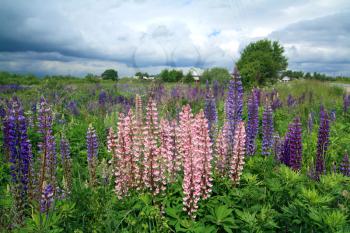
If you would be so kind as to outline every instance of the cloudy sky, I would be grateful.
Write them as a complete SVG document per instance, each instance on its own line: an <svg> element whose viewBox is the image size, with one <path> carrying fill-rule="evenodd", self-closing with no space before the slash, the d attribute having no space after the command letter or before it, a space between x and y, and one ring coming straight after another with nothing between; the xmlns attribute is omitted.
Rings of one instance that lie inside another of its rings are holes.
<svg viewBox="0 0 350 233"><path fill-rule="evenodd" d="M57 74L84 76L88 73L99 74L108 68L117 69L121 75L132 75L138 71L145 71L153 74L166 67L175 67L187 69L191 67L206 68L216 66L226 67L232 69L234 63L239 57L242 50L249 42L264 38L279 40L285 47L290 69L321 72L333 75L350 75L350 0L344 0L216 0L90 0L32 0L28 1L14 0L1 0L0 7L0 70L25 73L32 73L40 75Z"/></svg>

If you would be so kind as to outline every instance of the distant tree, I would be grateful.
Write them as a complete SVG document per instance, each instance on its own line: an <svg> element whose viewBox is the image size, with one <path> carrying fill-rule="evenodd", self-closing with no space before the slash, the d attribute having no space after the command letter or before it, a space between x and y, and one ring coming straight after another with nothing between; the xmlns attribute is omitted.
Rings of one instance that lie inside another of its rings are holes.
<svg viewBox="0 0 350 233"><path fill-rule="evenodd" d="M276 41L272 41L265 39L250 43L243 51L240 58L236 64L242 77L243 84L247 86L259 85L263 85L268 83L272 83L276 82L278 78L278 74L285 70L288 64L287 59L283 54L285 49Z"/></svg>
<svg viewBox="0 0 350 233"><path fill-rule="evenodd" d="M226 68L214 67L215 68L207 69L205 70L202 75L201 82L204 83L205 83L207 79L210 82L216 80L221 83L224 83L230 80L231 77L229 72Z"/></svg>
<svg viewBox="0 0 350 233"><path fill-rule="evenodd" d="M171 70L165 69L160 72L159 77L162 81L167 82L179 82L183 77L184 76L182 71L176 70L175 69Z"/></svg>
<svg viewBox="0 0 350 233"><path fill-rule="evenodd" d="M104 71L101 75L102 79L107 80L119 81L118 80L118 72L116 70L112 69L108 69Z"/></svg>
<svg viewBox="0 0 350 233"><path fill-rule="evenodd" d="M190 83L194 81L193 76L191 71L189 71L183 78L183 82L186 83Z"/></svg>

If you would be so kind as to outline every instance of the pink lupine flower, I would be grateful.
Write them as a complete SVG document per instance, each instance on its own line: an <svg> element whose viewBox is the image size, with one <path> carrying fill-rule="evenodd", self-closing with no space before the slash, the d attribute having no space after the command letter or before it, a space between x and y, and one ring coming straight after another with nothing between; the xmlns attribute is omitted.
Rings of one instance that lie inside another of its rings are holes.
<svg viewBox="0 0 350 233"><path fill-rule="evenodd" d="M180 150L183 160L184 171L183 190L184 195L183 199L184 211L186 211L191 218L195 219L196 215L195 214L198 208L198 202L200 198L201 194L201 177L202 161L198 153L194 153L194 143L195 133L193 129L193 114L191 113L191 109L189 105L184 106L180 115L180 127L179 134Z"/></svg>
<svg viewBox="0 0 350 233"><path fill-rule="evenodd" d="M241 176L244 164L245 148L246 139L246 135L244 123L243 121L242 121L237 124L237 126L235 130L234 140L235 142L233 147L232 156L230 163L230 169L229 173L230 177L234 184L238 184Z"/></svg>
<svg viewBox="0 0 350 233"><path fill-rule="evenodd" d="M131 151L130 150L130 138L128 138L128 134L125 123L125 118L122 112L119 116L118 127L118 131L116 151L115 170L115 190L118 197L120 199L127 195L129 190L129 186L128 186L130 178L128 176L128 163Z"/></svg>
<svg viewBox="0 0 350 233"><path fill-rule="evenodd" d="M144 183L143 180L143 172L144 170L143 166L144 156L143 152L144 148L143 143L143 127L144 129L143 114L142 101L140 96L136 94L135 101L135 121L133 125L134 141L134 147L133 145L135 159L137 159L138 163L138 170L136 174L137 184L137 188L139 189L143 188Z"/></svg>
<svg viewBox="0 0 350 233"><path fill-rule="evenodd" d="M193 141L194 143L194 152L196 157L201 160L201 165L200 169L201 175L201 196L204 200L209 197L212 190L212 177L211 168L212 152L212 148L211 140L209 135L208 124L207 120L205 117L203 110L201 110L199 114L196 115L193 129L195 134L196 134Z"/></svg>
<svg viewBox="0 0 350 233"><path fill-rule="evenodd" d="M157 145L159 137L158 113L157 111L156 104L152 98L150 97L146 110L147 110L146 118L146 122L144 130L144 174L143 178L146 188L150 189L151 193L154 195L160 194L162 183L162 174L160 170L161 169L160 160L160 150Z"/></svg>
<svg viewBox="0 0 350 233"><path fill-rule="evenodd" d="M228 148L227 135L228 125L229 124L225 123L221 131L220 131L216 141L216 158L215 163L216 167L215 168L218 173L218 174L222 176L226 174L227 170L228 158L227 154L228 152Z"/></svg>

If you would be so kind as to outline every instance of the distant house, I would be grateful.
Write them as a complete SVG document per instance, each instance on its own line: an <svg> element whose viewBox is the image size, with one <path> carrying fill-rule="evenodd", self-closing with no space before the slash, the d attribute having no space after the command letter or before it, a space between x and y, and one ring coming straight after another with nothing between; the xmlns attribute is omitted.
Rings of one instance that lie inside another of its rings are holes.
<svg viewBox="0 0 350 233"><path fill-rule="evenodd" d="M290 77L286 76L285 75L282 79L282 82L289 82L291 80Z"/></svg>
<svg viewBox="0 0 350 233"><path fill-rule="evenodd" d="M154 80L155 78L155 76L151 76L147 77L148 76L143 76L142 79L145 80Z"/></svg>
<svg viewBox="0 0 350 233"><path fill-rule="evenodd" d="M197 68L191 68L189 71L191 72L193 79L196 83L199 83L201 76L202 78L203 71Z"/></svg>

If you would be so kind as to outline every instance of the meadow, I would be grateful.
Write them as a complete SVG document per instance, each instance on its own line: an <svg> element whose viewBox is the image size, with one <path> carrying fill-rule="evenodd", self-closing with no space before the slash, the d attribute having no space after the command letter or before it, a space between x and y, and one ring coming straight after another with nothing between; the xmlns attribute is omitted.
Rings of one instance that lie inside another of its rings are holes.
<svg viewBox="0 0 350 233"><path fill-rule="evenodd" d="M123 79L116 82L102 80L97 82L69 79L49 79L32 83L4 84L0 86L1 151L0 176L0 232L213 232L350 232L350 171L348 153L350 149L350 96L342 87L315 80L298 80L262 88L243 88L239 77L235 77L228 83L187 84Z"/></svg>

